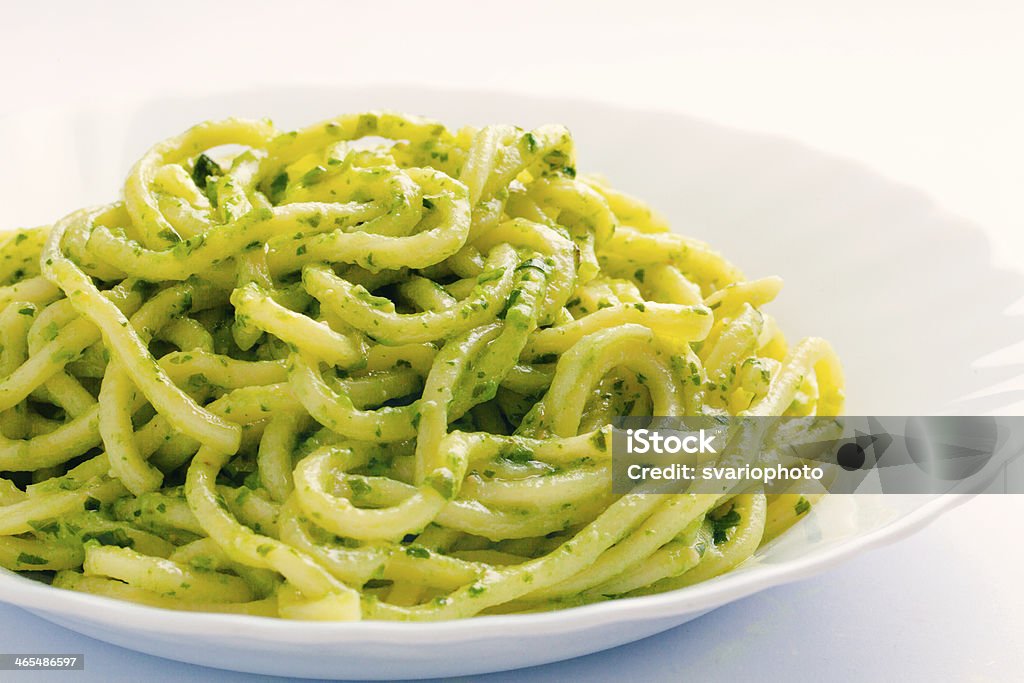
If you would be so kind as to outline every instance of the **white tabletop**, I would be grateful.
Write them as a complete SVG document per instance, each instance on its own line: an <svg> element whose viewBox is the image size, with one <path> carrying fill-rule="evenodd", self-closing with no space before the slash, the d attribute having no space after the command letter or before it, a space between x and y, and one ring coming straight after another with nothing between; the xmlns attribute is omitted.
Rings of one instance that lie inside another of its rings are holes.
<svg viewBox="0 0 1024 683"><path fill-rule="evenodd" d="M814 2L600 2L430 3L225 2L178 0L174 3L27 4L6 9L0 27L0 113L112 96L199 93L269 84L408 83L491 88L596 99L691 113L728 124L790 136L818 148L862 162L888 177L927 190L940 205L983 226L991 240L997 265L1024 269L1024 96L1018 82L1024 61L1024 3L983 0ZM911 539L865 555L826 575L748 598L660 636L582 659L478 680L510 681L723 679L753 674L765 680L1019 680L1024 662L1024 583L1016 579L1024 562L1024 497L983 496L954 511ZM23 676L24 680L155 681L207 680L214 672L121 650L55 627L15 608L0 606L0 652L80 652L86 655L86 673ZM254 680L241 675L218 674L218 680ZM1024 361L1024 343L1014 353Z"/></svg>

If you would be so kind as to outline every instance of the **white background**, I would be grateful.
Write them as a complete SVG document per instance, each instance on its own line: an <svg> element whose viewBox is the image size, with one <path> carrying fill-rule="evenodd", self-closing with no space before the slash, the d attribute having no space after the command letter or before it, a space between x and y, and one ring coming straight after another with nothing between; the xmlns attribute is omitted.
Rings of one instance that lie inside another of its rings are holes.
<svg viewBox="0 0 1024 683"><path fill-rule="evenodd" d="M939 205L986 228L996 264L1024 269L1024 3L957 0L828 2L501 2L176 2L170 3L36 3L0 8L0 113L131 96L203 93L269 84L407 83L473 87L586 98L684 112L739 127L776 133L866 164L885 176L927 190ZM846 680L1016 680L1024 664L1024 590L1017 578L1024 561L1024 499L990 496L972 501L908 542L867 555L824 577L750 598L662 636L601 655L494 680L639 679L663 680L756 674L769 680L839 679ZM0 607L0 652L61 651L86 652L89 672L64 676L74 680L200 680L210 672L129 653L62 631L12 608ZM1024 344L1014 357L1024 360Z"/></svg>

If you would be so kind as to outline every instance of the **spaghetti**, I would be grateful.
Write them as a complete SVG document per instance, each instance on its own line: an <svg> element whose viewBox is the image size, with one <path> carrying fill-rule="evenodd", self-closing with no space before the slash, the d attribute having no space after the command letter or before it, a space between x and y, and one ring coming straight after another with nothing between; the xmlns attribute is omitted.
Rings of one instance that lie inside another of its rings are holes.
<svg viewBox="0 0 1024 683"><path fill-rule="evenodd" d="M761 310L780 291L778 278L749 281L706 244L674 234L648 206L576 170L572 137L559 125L526 130L500 125L452 130L432 121L391 112L341 116L296 132L280 133L270 123L235 120L204 123L151 149L133 168L119 202L74 213L49 227L11 232L0 249L0 565L68 588L166 608L322 620L433 620L543 610L678 588L729 571L806 513L814 500L802 495L611 494L609 424L614 415L836 415L843 408L841 367L827 342L812 337L790 348L772 318Z"/></svg>

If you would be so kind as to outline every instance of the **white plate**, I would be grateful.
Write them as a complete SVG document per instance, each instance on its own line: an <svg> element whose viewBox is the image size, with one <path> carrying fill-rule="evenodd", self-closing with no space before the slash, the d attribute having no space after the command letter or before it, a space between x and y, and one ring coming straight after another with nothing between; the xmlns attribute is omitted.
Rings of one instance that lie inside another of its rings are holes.
<svg viewBox="0 0 1024 683"><path fill-rule="evenodd" d="M617 186L640 195L668 215L678 230L711 242L753 276L781 274L788 283L773 309L792 338L814 333L832 340L842 357L848 377L848 414L986 413L998 410L1010 397L997 389L1008 369L994 364L978 369L974 362L1023 338L1024 324L1002 313L1024 290L1021 276L991 269L986 238L979 230L941 212L924 196L886 181L853 164L826 157L789 141L731 130L676 114L638 111L585 102L535 99L504 94L399 88L271 89L199 99L181 99L62 112L29 112L8 117L0 129L5 160L0 177L6 200L0 204L0 226L13 227L47 222L76 207L110 200L130 164L150 144L203 119L229 115L272 116L280 126L298 126L341 112L388 107L425 114L453 124L504 121L526 126L559 121L573 128L580 151L580 169L605 173ZM754 560L726 576L676 592L536 615L486 617L438 624L302 623L232 616L169 612L51 588L0 570L0 598L89 636L171 659L250 672L324 678L409 678L484 673L556 661L624 644L667 629L756 591L818 573L861 551L908 535L965 499L961 496L832 496L788 534L760 551Z"/></svg>

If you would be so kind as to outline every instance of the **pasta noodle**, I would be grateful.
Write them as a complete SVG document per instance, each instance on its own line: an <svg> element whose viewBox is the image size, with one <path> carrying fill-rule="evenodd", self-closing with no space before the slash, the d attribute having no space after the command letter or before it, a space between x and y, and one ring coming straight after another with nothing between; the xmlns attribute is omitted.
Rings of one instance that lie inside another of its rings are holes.
<svg viewBox="0 0 1024 683"><path fill-rule="evenodd" d="M610 425L613 415L838 415L843 401L841 368L829 344L815 337L790 347L764 308L780 291L778 277L750 281L706 244L672 233L659 215L598 177L577 175L572 137L560 125L527 130L501 125L451 130L433 121L392 112L346 115L286 134L264 121L205 122L152 148L130 172L121 201L71 214L51 226L8 233L0 250L0 565L66 588L165 608L313 620L433 620L546 610L678 588L730 571L808 512L817 497L793 494L611 494Z"/></svg>

